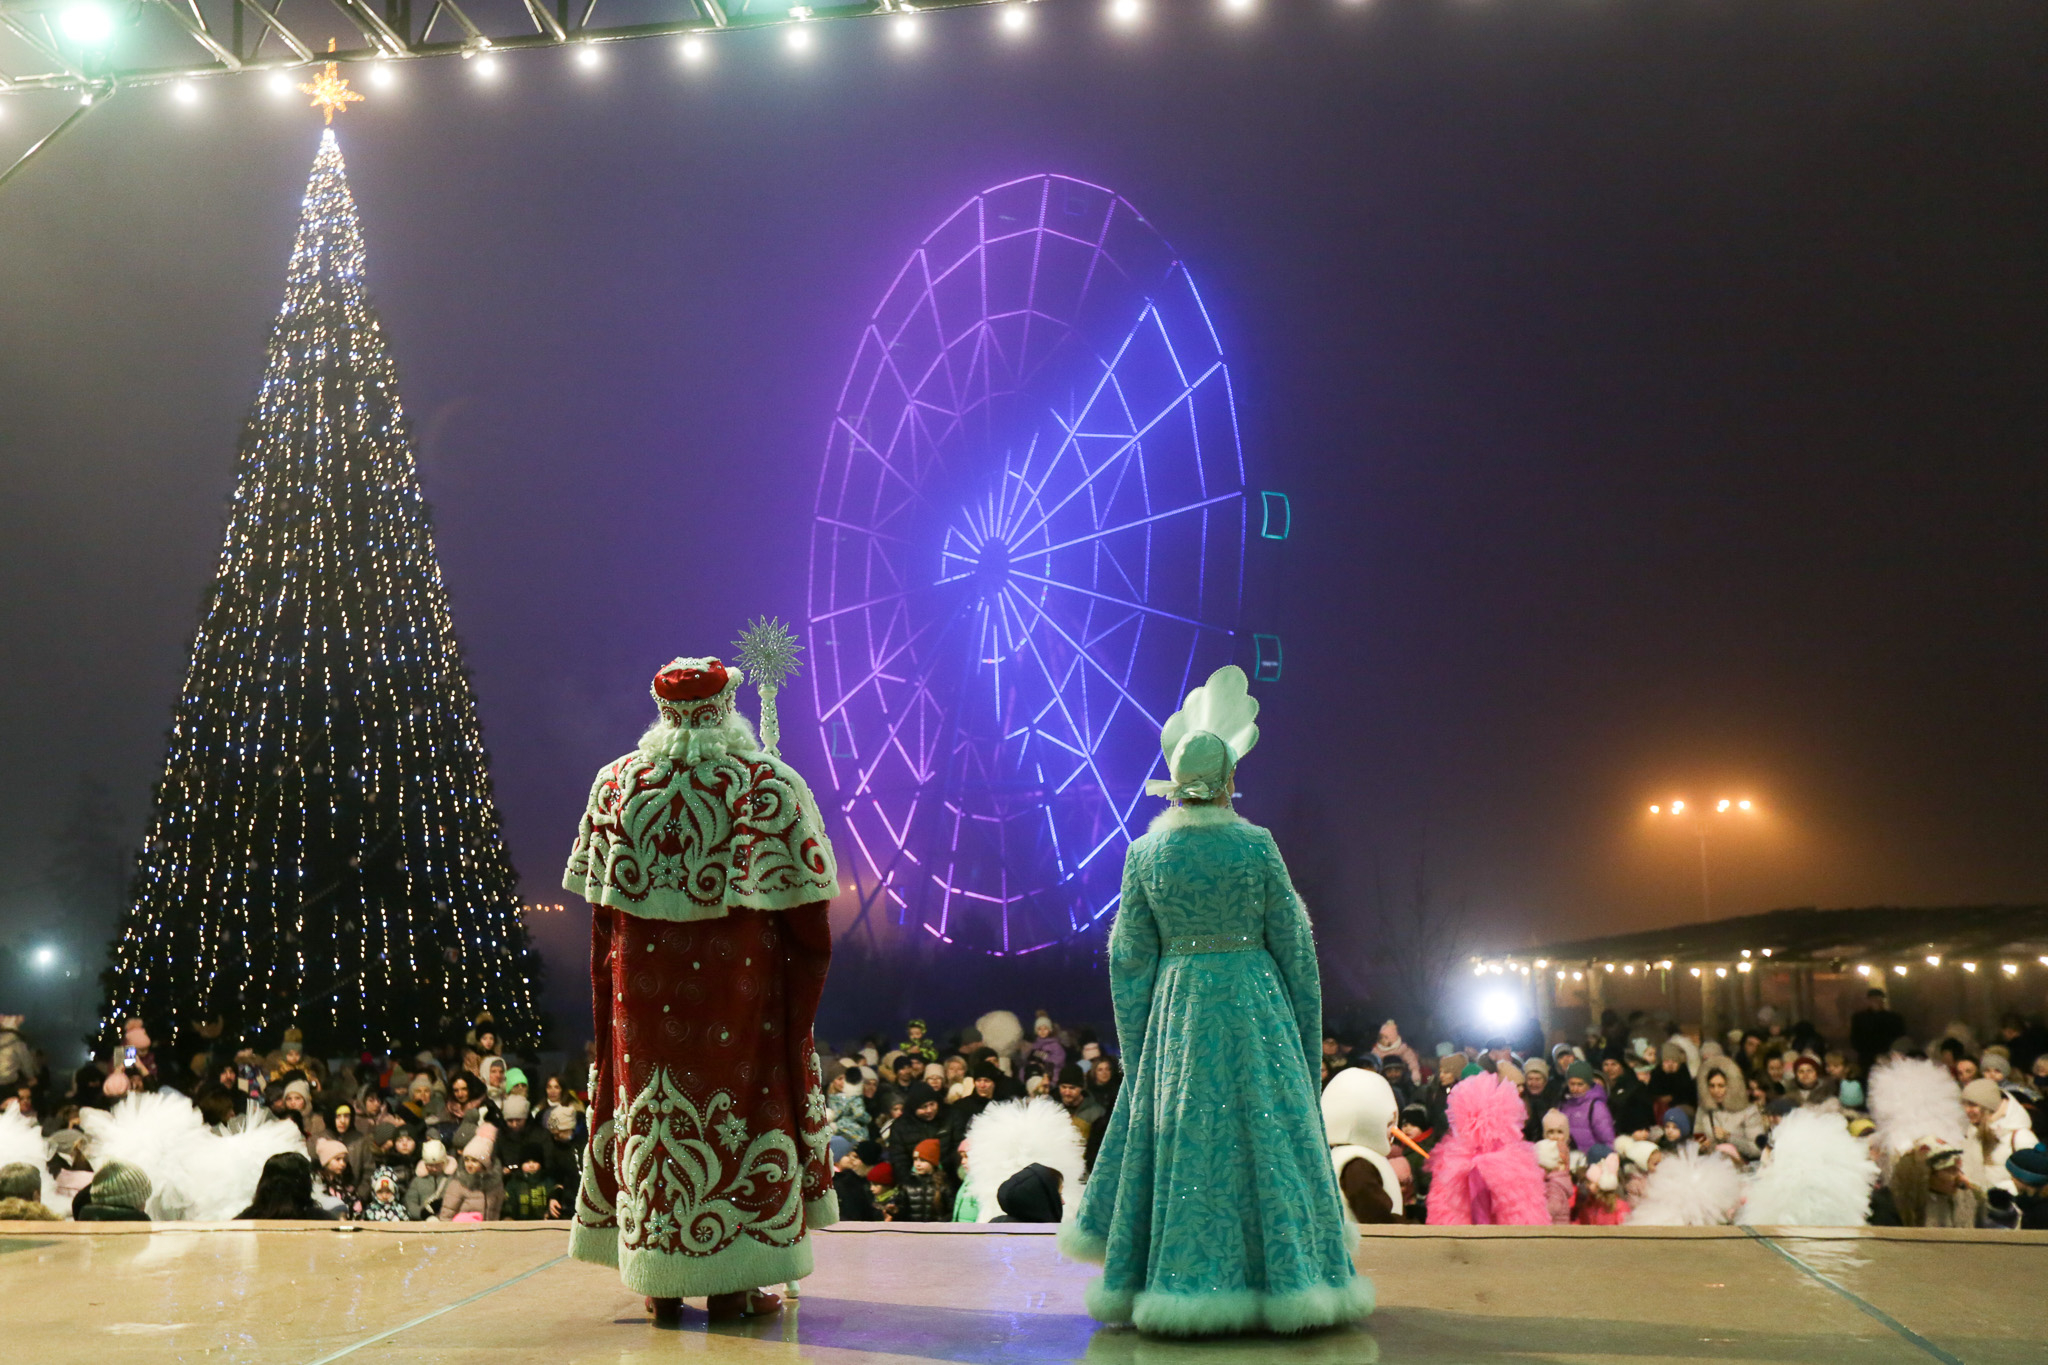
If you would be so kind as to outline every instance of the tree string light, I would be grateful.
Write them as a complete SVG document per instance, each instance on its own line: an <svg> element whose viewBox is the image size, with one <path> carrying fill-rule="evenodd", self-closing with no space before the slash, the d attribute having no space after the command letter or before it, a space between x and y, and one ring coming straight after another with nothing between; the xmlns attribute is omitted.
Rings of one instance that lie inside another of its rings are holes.
<svg viewBox="0 0 2048 1365"><path fill-rule="evenodd" d="M389 351L366 294L363 237L332 128L323 131L258 394L244 430L222 554L179 695L147 840L109 973L105 1025L110 1033L130 1014L170 1030L219 1012L261 1042L298 1023L313 1048L412 1046L438 1039L487 1008L509 1038L534 1039L538 973L492 793L476 704L453 626Z"/></svg>

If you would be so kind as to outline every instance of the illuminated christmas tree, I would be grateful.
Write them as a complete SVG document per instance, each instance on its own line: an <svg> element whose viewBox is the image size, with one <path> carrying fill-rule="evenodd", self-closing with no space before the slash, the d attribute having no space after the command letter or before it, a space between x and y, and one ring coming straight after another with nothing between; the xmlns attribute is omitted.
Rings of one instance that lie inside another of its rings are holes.
<svg viewBox="0 0 2048 1365"><path fill-rule="evenodd" d="M149 834L106 982L106 1028L139 1014L162 1039L215 1011L267 1048L287 1025L299 1024L315 1053L438 1040L488 1009L509 1039L535 1037L538 976L494 802L474 694L462 663L386 339L365 295L363 238L332 129L320 141L259 392L242 438L223 552L176 706Z"/></svg>

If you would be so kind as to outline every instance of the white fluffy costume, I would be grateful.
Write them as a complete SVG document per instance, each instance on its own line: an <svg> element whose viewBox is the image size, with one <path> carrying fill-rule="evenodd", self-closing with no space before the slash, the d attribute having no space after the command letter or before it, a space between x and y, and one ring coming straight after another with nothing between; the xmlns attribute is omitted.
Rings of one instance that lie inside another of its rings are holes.
<svg viewBox="0 0 2048 1365"><path fill-rule="evenodd" d="M683 658L660 670L652 687L659 715L636 749L599 772L563 883L592 902L592 987L597 1060L592 1088L591 1135L569 1246L575 1258L617 1268L629 1289L661 1300L734 1293L803 1277L813 1268L807 1232L838 1220L812 1027L832 949L825 904L836 890L836 867L809 789L792 769L758 745L732 704L742 672L712 658Z"/></svg>
<svg viewBox="0 0 2048 1365"><path fill-rule="evenodd" d="M969 1156L965 1190L977 1201L979 1222L991 1221L1001 1213L997 1196L1004 1182L1027 1166L1040 1163L1061 1173L1063 1202L1069 1210L1078 1200L1085 1168L1083 1143L1070 1113L1056 1101L1040 1097L991 1104L971 1121L963 1142Z"/></svg>
<svg viewBox="0 0 2048 1365"><path fill-rule="evenodd" d="M1400 1182L1390 1160L1390 1130L1400 1106L1389 1082L1378 1072L1366 1067L1350 1067L1339 1071L1322 1090L1321 1110L1340 1189L1354 1217L1361 1222L1400 1222L1403 1206Z"/></svg>
<svg viewBox="0 0 2048 1365"><path fill-rule="evenodd" d="M1321 1006L1316 955L1308 916L1270 834L1238 818L1227 805L1233 768L1257 740L1256 711L1241 669L1220 669L1165 726L1161 739L1170 777L1147 787L1178 801L1127 854L1120 905L1109 941L1112 1001L1127 1073L1078 1212L1061 1230L1062 1250L1105 1267L1085 1295L1091 1315L1158 1334L1192 1336L1265 1328L1286 1333L1355 1320L1372 1308L1372 1290L1351 1261L1355 1230L1347 1226L1318 1108Z"/></svg>
<svg viewBox="0 0 2048 1365"><path fill-rule="evenodd" d="M1742 1198L1742 1175L1733 1162L1718 1152L1701 1153L1688 1146L1668 1154L1647 1178L1643 1200L1633 1208L1626 1221L1629 1226L1727 1226Z"/></svg>
<svg viewBox="0 0 2048 1365"><path fill-rule="evenodd" d="M1763 1165L1747 1178L1745 1200L1736 1220L1740 1224L1775 1226L1855 1227L1864 1225L1879 1172L1869 1153L1869 1143L1852 1135L1842 1114L1804 1106L1785 1117L1772 1132Z"/></svg>

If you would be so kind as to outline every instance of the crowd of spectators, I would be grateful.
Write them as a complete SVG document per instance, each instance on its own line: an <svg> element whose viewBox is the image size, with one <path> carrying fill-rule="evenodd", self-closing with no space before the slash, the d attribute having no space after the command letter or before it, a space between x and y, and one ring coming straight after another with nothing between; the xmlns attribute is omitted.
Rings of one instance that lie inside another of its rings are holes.
<svg viewBox="0 0 2048 1365"><path fill-rule="evenodd" d="M1608 1011L1579 1037L1438 1042L1425 1060L1391 1019L1369 1040L1326 1035L1321 1063L1324 1082L1346 1068L1371 1068L1391 1088L1398 1116L1388 1135L1403 1221L1428 1222L1433 1153L1453 1129L1452 1089L1479 1075L1520 1098L1521 1136L1552 1222L1597 1225L1626 1223L1662 1164L1675 1155L1710 1157L1740 1173L1768 1166L1777 1127L1799 1110L1827 1113L1870 1148L1880 1174L1868 1221L1903 1226L2048 1227L2048 1150L2039 1141L2048 1086L2048 1031L2039 1020L2009 1014L1988 1044L1959 1023L1921 1045L1878 990L1833 1045L1807 1022L1784 1022L1767 1006L1749 1026L1707 1041L1669 1021ZM160 1056L143 1021L129 1020L121 1047L55 1082L15 1017L0 1016L0 1106L34 1120L43 1136L48 1174L76 1220L146 1218L149 1177L122 1160L97 1161L80 1114L141 1090L178 1089L216 1127L258 1109L294 1126L303 1140L270 1158L244 1217L476 1222L570 1217L587 1140L586 1062L568 1076L503 1047L488 1016L449 1042L403 1058L368 1053L342 1065L310 1057L295 1030L266 1050L228 1040L217 1019L193 1031L200 1044L177 1061ZM941 1038L914 1019L892 1043L877 1035L822 1053L831 1162L842 1219L903 1222L1056 1221L1072 1196L1054 1160L1025 1162L994 1191L973 1192L971 1125L992 1106L1042 1096L1082 1145L1080 1177L1092 1166L1123 1080L1118 1055L1087 1027L1063 1028L1042 1011L1028 1030L1004 1010ZM1948 1087L1931 1103L1958 1111L1925 1119L1931 1136L1886 1150L1872 1118L1868 1080L1876 1067L1914 1060ZM44 1170L0 1168L0 1218L59 1216L37 1200Z"/></svg>
<svg viewBox="0 0 2048 1365"><path fill-rule="evenodd" d="M1579 1039L1515 1040L1500 1035L1466 1046L1440 1041L1425 1062L1391 1020L1364 1046L1333 1033L1324 1039L1324 1080L1347 1067L1369 1067L1385 1078L1400 1108L1392 1163L1404 1189L1404 1219L1426 1222L1435 1148L1453 1131L1450 1091L1473 1076L1491 1075L1511 1085L1522 1100L1523 1138L1540 1173L1552 1222L1599 1225L1626 1222L1661 1164L1676 1153L1708 1155L1752 1177L1769 1164L1778 1125L1802 1109L1837 1115L1848 1134L1867 1142L1881 1182L1871 1197L1868 1221L1876 1225L2048 1228L2048 1149L2040 1144L2048 1082L2048 1030L2039 1019L2008 1013L1988 1044L1959 1022L1925 1045L1912 1038L1880 989L1851 1018L1850 1036L1832 1045L1807 1021L1786 1022L1770 1006L1722 1039L1703 1039L1667 1020L1607 1010ZM1871 1073L1885 1066L1915 1086L1908 1122L1928 1131L1885 1146L1871 1112Z"/></svg>
<svg viewBox="0 0 2048 1365"><path fill-rule="evenodd" d="M298 1030L287 1030L265 1051L249 1041L230 1041L218 1019L193 1029L196 1045L175 1060L157 1048L144 1020L127 1020L121 1045L59 1080L23 1034L21 1017L0 1015L0 1106L33 1121L42 1132L50 1183L23 1162L0 1170L0 1220L58 1216L40 1196L50 1190L77 1221L144 1218L152 1187L146 1173L121 1160L96 1161L86 1112L111 1110L129 1095L173 1091L188 1097L206 1123L218 1132L265 1114L296 1129L299 1139L269 1157L244 1217L412 1221L536 1220L566 1217L573 1205L587 1133L583 1076L541 1073L533 1057L509 1057L487 1015L457 1038L405 1058L368 1053L341 1065L310 1055Z"/></svg>

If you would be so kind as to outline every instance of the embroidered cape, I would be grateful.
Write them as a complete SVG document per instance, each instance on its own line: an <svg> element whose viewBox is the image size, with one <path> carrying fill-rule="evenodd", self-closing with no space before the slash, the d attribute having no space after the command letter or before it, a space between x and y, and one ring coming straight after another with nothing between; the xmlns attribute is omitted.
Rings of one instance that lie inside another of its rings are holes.
<svg viewBox="0 0 2048 1365"><path fill-rule="evenodd" d="M731 909L786 910L834 897L838 890L835 858L813 794L800 776L780 760L755 748L717 750L690 763L688 754L665 756L642 748L615 761L597 774L565 873L563 888L592 902L645 918L678 922L721 918Z"/></svg>

